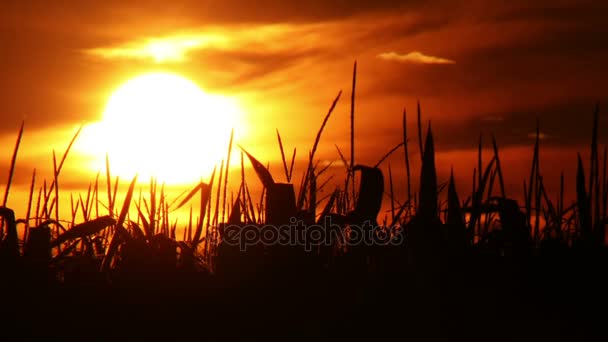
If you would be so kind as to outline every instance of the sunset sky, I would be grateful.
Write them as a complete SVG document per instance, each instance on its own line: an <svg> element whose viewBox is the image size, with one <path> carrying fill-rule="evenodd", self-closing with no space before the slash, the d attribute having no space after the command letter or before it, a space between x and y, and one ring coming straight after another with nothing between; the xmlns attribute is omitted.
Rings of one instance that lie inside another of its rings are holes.
<svg viewBox="0 0 608 342"><path fill-rule="evenodd" d="M457 1L320 0L295 2L274 0L172 1L23 1L0 2L0 145L2 149L0 169L3 186L17 130L24 119L26 128L15 183L27 188L33 167L42 170L52 168L52 148L62 153L79 124L100 121L109 96L126 81L138 75L156 71L174 72L192 81L207 93L225 96L237 103L243 114L235 128L235 140L282 176L275 129L280 131L288 152L297 146L299 159L303 160L330 105L340 89L344 92L320 142L319 159L339 160L334 144L349 154L349 115L353 61L358 62L356 116L356 162L373 165L401 139L401 117L404 106L408 114L414 175L418 178L415 118L417 100L421 100L423 120L431 120L436 143L440 182L446 181L452 164L464 190L470 184L479 134L483 131L486 148L490 148L490 133L494 133L503 154L509 188L521 193L522 180L529 172L536 118L540 120L542 138L541 171L553 189L562 168L573 187L577 151L587 154L593 109L597 102L605 113L608 48L607 3L603 1ZM76 149L67 161L64 185L87 185L96 172L78 167L86 155ZM398 187L403 185L402 151L390 158ZM602 118L600 132L606 132L606 120ZM213 126L215 118L211 114L206 124ZM79 172L89 172L88 177L75 177ZM344 171L336 162L336 174Z"/></svg>

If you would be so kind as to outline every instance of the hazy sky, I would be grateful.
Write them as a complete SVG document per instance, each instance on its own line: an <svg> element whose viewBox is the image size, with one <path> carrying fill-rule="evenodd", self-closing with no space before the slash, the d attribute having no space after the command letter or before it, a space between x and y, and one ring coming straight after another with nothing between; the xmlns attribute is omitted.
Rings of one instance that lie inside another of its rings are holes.
<svg viewBox="0 0 608 342"><path fill-rule="evenodd" d="M274 149L262 159L278 159L275 142L275 128L279 128L289 149L298 146L300 152L308 151L323 117L339 89L345 92L322 140L321 157L336 160L335 144L348 151L348 117L353 61L358 60L356 139L359 161L372 164L401 139L401 111L406 107L410 120L411 135L415 140L415 103L421 100L424 120L432 120L441 165L456 164L469 180L476 154L462 154L475 149L480 132L484 132L486 143L493 132L511 164L513 184L519 184L532 155L528 152L537 117L540 121L548 177L555 176L561 168L573 170L576 159L575 148L589 142L592 110L596 102L606 103L608 12L606 1L402 1L322 0L293 2L276 0L170 1L41 1L26 0L0 2L0 138L3 142L3 175L20 121L26 119L28 147L47 148L52 136L34 132L67 132L58 145L63 148L78 123L99 120L110 93L130 77L153 70L174 71L196 82L206 91L235 97L241 102L251 134L240 141L259 155L266 145ZM172 45L180 50L159 60L145 51L150 42ZM18 167L29 176L35 160L24 158ZM417 158L415 145L411 146L412 158Z"/></svg>

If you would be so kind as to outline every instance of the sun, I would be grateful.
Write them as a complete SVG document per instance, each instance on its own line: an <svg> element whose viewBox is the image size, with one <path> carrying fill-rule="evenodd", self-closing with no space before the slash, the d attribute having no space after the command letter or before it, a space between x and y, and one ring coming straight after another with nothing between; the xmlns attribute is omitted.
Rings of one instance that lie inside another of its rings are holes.
<svg viewBox="0 0 608 342"><path fill-rule="evenodd" d="M160 72L145 74L129 80L113 92L106 105L101 122L87 129L84 139L84 149L96 156L94 164L96 168L105 168L105 154L109 155L111 174L129 178L137 174L142 181L154 177L161 181L171 184L182 184L194 182L205 176L209 175L214 166L225 156L231 132L235 127L235 135L241 130L236 127L243 113L236 101L225 96L211 95L205 92L193 82L176 74Z"/></svg>

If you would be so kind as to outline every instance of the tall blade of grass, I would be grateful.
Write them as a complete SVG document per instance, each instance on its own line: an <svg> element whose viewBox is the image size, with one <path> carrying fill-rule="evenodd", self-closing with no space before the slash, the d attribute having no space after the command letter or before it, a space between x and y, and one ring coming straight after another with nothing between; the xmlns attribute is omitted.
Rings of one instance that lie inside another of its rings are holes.
<svg viewBox="0 0 608 342"><path fill-rule="evenodd" d="M471 213L468 228L468 232L474 232L475 227L477 224L481 213L482 201L485 190L486 185L495 162L495 158L493 156L491 160L487 166L484 172L480 183L475 191L472 196L471 205Z"/></svg>
<svg viewBox="0 0 608 342"><path fill-rule="evenodd" d="M75 141L79 135L83 127L81 124L75 134L70 141L58 165L54 171L54 173L58 174L54 177L57 178L61 171L69 153ZM49 190L45 199L45 206L48 202L49 199L51 192L52 194L54 189L56 185L53 181L50 186Z"/></svg>
<svg viewBox="0 0 608 342"><path fill-rule="evenodd" d="M76 216L78 211L78 207L83 206L82 201L81 195L79 193L79 199L76 204L76 207L74 203L74 198L73 193L70 193L70 199L71 225L69 226L73 226L74 225Z"/></svg>
<svg viewBox="0 0 608 342"><path fill-rule="evenodd" d="M31 212L34 195L36 176L36 169L34 168L33 170L31 183L30 186L28 198L27 210L25 218L26 222L23 239L24 242L27 241L29 228L30 226L30 222Z"/></svg>
<svg viewBox="0 0 608 342"><path fill-rule="evenodd" d="M103 273L107 272L110 269L114 256L118 250L118 248L120 245L122 236L127 236L128 234L125 229L120 226L115 226L115 231L106 248L106 251L102 260L99 271Z"/></svg>
<svg viewBox="0 0 608 342"><path fill-rule="evenodd" d="M590 168L589 173L589 200L591 204L593 195L594 183L595 179L594 175L595 171L597 155L597 145L598 123L598 109L597 105L596 105L593 115L592 139L591 140Z"/></svg>
<svg viewBox="0 0 608 342"><path fill-rule="evenodd" d="M321 185L317 187L317 191L320 192L322 192L324 188L328 185L330 181L334 179L334 175L332 175L328 177Z"/></svg>
<svg viewBox="0 0 608 342"><path fill-rule="evenodd" d="M246 192L248 200L249 208L248 213L249 211L253 223L257 222L254 205L248 186L246 186Z"/></svg>
<svg viewBox="0 0 608 342"><path fill-rule="evenodd" d="M113 212L116 207L116 200L118 192L118 188L120 181L120 177L117 175L115 178L114 183L112 197L111 210L112 208Z"/></svg>
<svg viewBox="0 0 608 342"><path fill-rule="evenodd" d="M429 123L424 149L423 148L424 153L421 170L420 183L420 187L419 198L420 196L419 206L417 214L425 221L433 221L437 216L438 205L437 186L437 177L435 163L435 156L433 138L430 124Z"/></svg>
<svg viewBox="0 0 608 342"><path fill-rule="evenodd" d="M355 164L355 104L356 94L357 64L355 60L353 68L353 73L351 93L350 114L350 162L345 191L348 192L348 186L350 182L351 188L351 194L346 198L352 198L353 200L356 196L355 179L355 174L353 169Z"/></svg>
<svg viewBox="0 0 608 342"><path fill-rule="evenodd" d="M293 174L294 165L296 156L296 148L294 148L292 156L291 161L289 172L289 177L288 182L292 182L291 181Z"/></svg>
<svg viewBox="0 0 608 342"><path fill-rule="evenodd" d="M341 89L338 94L334 100L323 121L321 126L316 135L314 143L311 152L310 151L309 168L312 164L323 130L327 123L329 118L333 112L342 93ZM351 148L351 165L352 167L354 152L354 144ZM356 74L356 65L355 67L355 76ZM354 111L353 114L354 116Z"/></svg>
<svg viewBox="0 0 608 342"><path fill-rule="evenodd" d="M241 187L242 191L240 192L242 196L241 202L242 200L243 214L246 221L248 217L248 215L247 196L245 191L246 185L245 173L244 158L244 154L242 150L241 151L240 155L241 169ZM287 177L289 177L289 174L287 174ZM289 178L288 181L289 183Z"/></svg>
<svg viewBox="0 0 608 342"><path fill-rule="evenodd" d="M107 189L108 201L109 215L113 217L112 202L112 182L110 168L109 156L107 152L106 154L106 160L105 158L106 164L106 179Z"/></svg>
<svg viewBox="0 0 608 342"><path fill-rule="evenodd" d="M532 164L528 186L528 191L526 199L526 222L530 222L531 218L532 204L533 197L536 181L535 175L537 175L539 147L540 132L539 121L537 120L536 130L536 134Z"/></svg>
<svg viewBox="0 0 608 342"><path fill-rule="evenodd" d="M12 154L7 183L6 187L2 207L6 207L13 178L16 164L19 147L22 139L24 128L24 121L22 121L17 137L16 143Z"/></svg>
<svg viewBox="0 0 608 342"><path fill-rule="evenodd" d="M421 114L421 108L419 100L417 100L417 127L418 133L419 151L421 160L422 162L424 158L423 137L422 131Z"/></svg>
<svg viewBox="0 0 608 342"><path fill-rule="evenodd" d="M201 181L196 187L195 187L186 195L175 209L175 210L179 210L181 208L190 201L193 197L195 195L200 192L202 188L210 186Z"/></svg>
<svg viewBox="0 0 608 342"><path fill-rule="evenodd" d="M391 166L389 162L388 168L389 176L389 191L391 210L391 220L394 220L395 216L395 204L393 183Z"/></svg>
<svg viewBox="0 0 608 342"><path fill-rule="evenodd" d="M157 227L156 218L156 179L153 177L151 177L150 182L150 205L149 218L148 220L150 225L150 229L153 236L156 234Z"/></svg>
<svg viewBox="0 0 608 342"><path fill-rule="evenodd" d="M43 183L43 188L44 202L42 208L42 215L43 213L42 219L48 219L49 217L48 203L45 199L49 196L47 192L47 187L46 178Z"/></svg>
<svg viewBox="0 0 608 342"><path fill-rule="evenodd" d="M403 117L402 121L403 131L403 142L405 158L405 162L407 181L407 202L409 203L411 200L411 183L410 170L409 155L408 146L407 131L407 127L406 110L404 107L403 112Z"/></svg>
<svg viewBox="0 0 608 342"><path fill-rule="evenodd" d="M591 160L592 170L590 170L590 184L589 191L590 201L593 200L594 206L593 214L594 220L593 225L598 225L593 229L597 229L599 234L600 210L600 197L599 170L598 139L599 104L596 104L593 116L593 126L591 150Z"/></svg>
<svg viewBox="0 0 608 342"><path fill-rule="evenodd" d="M226 203L227 199L226 195L228 186L229 174L231 154L233 143L234 129L232 129L231 132L228 149L226 162L224 182L223 196L222 211L222 222L225 222L226 218Z"/></svg>
<svg viewBox="0 0 608 342"><path fill-rule="evenodd" d="M175 231L171 225L170 224L168 212L168 206L166 202L163 202L162 210L163 214L163 223L165 231L165 235L169 235L171 239L175 240L176 239L175 235Z"/></svg>
<svg viewBox="0 0 608 342"><path fill-rule="evenodd" d="M327 202L323 210L322 211L321 215L317 224L321 224L323 219L329 215L330 214L333 207L340 192L337 188L332 193Z"/></svg>
<svg viewBox="0 0 608 342"><path fill-rule="evenodd" d="M576 183L577 198L577 202L579 221L579 226L583 239L589 239L591 232L591 215L589 205L589 199L586 192L585 185L585 175L582 160L580 154L578 154L578 161Z"/></svg>
<svg viewBox="0 0 608 342"><path fill-rule="evenodd" d="M561 221L563 217L564 213L564 173L562 170L560 177L560 183L559 202L558 214L560 221L560 229L561 227Z"/></svg>
<svg viewBox="0 0 608 342"><path fill-rule="evenodd" d="M85 125L80 125L78 129L70 141L62 157L58 167L58 172L60 172L61 171L69 153L74 143L81 132L84 126Z"/></svg>
<svg viewBox="0 0 608 342"><path fill-rule="evenodd" d="M127 216L130 206L134 190L135 185L138 177L139 176L135 175L129 186L127 193L123 202L123 205L119 216L116 222L117 227L118 226L122 226Z"/></svg>
<svg viewBox="0 0 608 342"><path fill-rule="evenodd" d="M208 187L200 187L200 199L199 216L198 223L195 230L194 236L191 240L195 250L199 242L203 227L203 223L208 211L209 211L208 204L210 200L211 191L213 186L216 170L215 166L211 175Z"/></svg>
<svg viewBox="0 0 608 342"><path fill-rule="evenodd" d="M83 217L85 221L87 221L89 217L89 209L91 198L92 190L92 186L93 186L90 182L89 185L87 192L86 200L83 203L82 197L79 196L82 204Z"/></svg>
<svg viewBox="0 0 608 342"><path fill-rule="evenodd" d="M448 188L448 195L447 222L448 224L464 228L465 226L459 199L455 184L453 168L452 167Z"/></svg>
<svg viewBox="0 0 608 342"><path fill-rule="evenodd" d="M59 222L59 191L58 174L58 170L56 160L55 150L54 152L54 149L52 153L53 157L54 181L55 199L55 220Z"/></svg>
<svg viewBox="0 0 608 342"><path fill-rule="evenodd" d="M44 195L43 194L43 187L41 186L39 190L38 195L36 207L35 216L36 220L35 221L35 226L38 226L40 221L41 213L40 214L41 206L41 202Z"/></svg>
<svg viewBox="0 0 608 342"><path fill-rule="evenodd" d="M602 211L601 218L602 220L606 219L608 204L608 198L607 167L608 153L608 149L607 145L604 145L603 161L602 182Z"/></svg>
<svg viewBox="0 0 608 342"><path fill-rule="evenodd" d="M541 187L542 177L539 170L541 165L537 162L536 174L535 195L535 214L534 237L537 242L540 237L540 214L542 209L541 206Z"/></svg>
<svg viewBox="0 0 608 342"><path fill-rule="evenodd" d="M481 171L483 166L482 161L482 134L479 135L478 148L478 170L480 170ZM478 184L481 184L481 179L482 175L480 171L478 174Z"/></svg>
<svg viewBox="0 0 608 342"><path fill-rule="evenodd" d="M264 222L267 218L265 214L266 209L264 200L267 195L267 189L268 188L264 187L260 195L259 205L258 214L259 222L260 224Z"/></svg>
<svg viewBox="0 0 608 342"><path fill-rule="evenodd" d="M496 140L494 134L492 134L492 144L493 146L494 154L496 161L496 167L499 181L501 196L503 199L506 198L504 181L499 154L497 145Z"/></svg>
<svg viewBox="0 0 608 342"><path fill-rule="evenodd" d="M402 142L400 142L382 157L374 166L374 168L381 166L379 165L402 146L405 144Z"/></svg>
<svg viewBox="0 0 608 342"><path fill-rule="evenodd" d="M312 168L309 163L303 178L300 185L297 203L296 206L298 210L302 210L306 200L306 195L308 191L310 177L310 173L312 169ZM310 153L309 156L310 158ZM349 173L350 175L350 170Z"/></svg>
<svg viewBox="0 0 608 342"><path fill-rule="evenodd" d="M190 206L189 215L189 221L188 226L184 235L184 239L183 240L188 242L192 242L192 238L193 218L193 208L194 207Z"/></svg>
<svg viewBox="0 0 608 342"><path fill-rule="evenodd" d="M353 72L352 84L350 110L350 169L352 173L355 163L355 101L356 87L357 65L357 61L354 61ZM340 91L330 111L330 114L338 99L340 97L341 91ZM314 147L312 156L314 157ZM354 183L352 192L354 193ZM319 130L318 137L320 134Z"/></svg>
<svg viewBox="0 0 608 342"><path fill-rule="evenodd" d="M31 184L30 182L30 187L29 191L28 200L27 210L25 218L29 226L29 221L30 219L32 206L34 194L36 178L36 169L34 168L33 170Z"/></svg>
<svg viewBox="0 0 608 342"><path fill-rule="evenodd" d="M117 252L120 242L122 236L126 237L130 236L123 227L123 225L127 216L131 202L134 189L137 179L137 174L133 179L129 187L121 210L118 218L115 225L115 231L112 237L101 265L100 270L102 272L106 272L110 267L115 254Z"/></svg>
<svg viewBox="0 0 608 342"><path fill-rule="evenodd" d="M315 175L314 169L311 165L311 170L309 173L310 177L309 184L309 201L308 205L309 205L308 211L311 215L314 218L316 214L317 190L317 175ZM310 157L312 160L312 155Z"/></svg>
<svg viewBox="0 0 608 342"><path fill-rule="evenodd" d="M345 167L345 168L348 173L350 166L348 162L345 158L343 154L337 145L334 145L336 148L342 162Z"/></svg>
<svg viewBox="0 0 608 342"><path fill-rule="evenodd" d="M148 220L144 214L141 209L140 204L136 203L135 204L136 208L138 212L138 221L142 220L141 221L142 226L143 224L144 232L145 236L149 239L151 239L153 235L153 233L150 228L150 226Z"/></svg>
<svg viewBox="0 0 608 342"><path fill-rule="evenodd" d="M317 172L316 177L319 178L321 176L333 165L334 161L332 161L334 160L330 161L322 168Z"/></svg>
<svg viewBox="0 0 608 342"><path fill-rule="evenodd" d="M96 176L94 188L94 194L95 212L95 217L99 217L99 182L100 172L98 172Z"/></svg>
<svg viewBox="0 0 608 342"><path fill-rule="evenodd" d="M221 161L220 170L220 178L219 178L217 190L216 194L215 211L214 209L213 224L212 222L213 227L217 227L218 225L220 203L220 199L222 186L223 175L224 165L224 160Z"/></svg>
<svg viewBox="0 0 608 342"><path fill-rule="evenodd" d="M492 198L493 187L495 182L495 179L497 174L497 170L495 168L490 174L488 185L487 184L488 190L486 199L487 203L489 203L491 198ZM491 222L492 214L494 214L490 212L486 212L485 215L484 225L483 229L483 233L484 235L488 233Z"/></svg>
<svg viewBox="0 0 608 342"><path fill-rule="evenodd" d="M290 180L290 172L289 172L286 159L282 142L280 134L278 129L276 130L279 146L281 155L281 159L283 164L286 180L288 183Z"/></svg>
<svg viewBox="0 0 608 342"><path fill-rule="evenodd" d="M165 183L164 180L161 186L159 201L159 221L162 222L162 230L165 235L167 235L169 227L167 219L166 210L165 212L166 207L165 200Z"/></svg>
<svg viewBox="0 0 608 342"><path fill-rule="evenodd" d="M557 212L556 208L546 192L542 176L539 181L540 194L546 203L549 216L554 224L554 227L559 234L561 229L560 224L560 217ZM548 219L545 226L546 229L549 224Z"/></svg>

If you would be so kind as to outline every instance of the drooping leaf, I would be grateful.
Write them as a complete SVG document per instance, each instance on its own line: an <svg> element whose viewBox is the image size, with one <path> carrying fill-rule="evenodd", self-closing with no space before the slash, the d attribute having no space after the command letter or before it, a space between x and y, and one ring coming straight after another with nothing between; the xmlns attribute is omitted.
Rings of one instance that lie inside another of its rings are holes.
<svg viewBox="0 0 608 342"><path fill-rule="evenodd" d="M360 221L360 223L369 220L374 223L381 208L384 188L384 182L383 175L380 169L361 165L356 165L353 169L353 171L361 170L361 179L359 189L359 195L355 207L355 211L356 219Z"/></svg>
<svg viewBox="0 0 608 342"><path fill-rule="evenodd" d="M274 184L275 182L272 176L266 167L249 153L241 147L241 148L245 153L248 157L255 171L263 185L267 188Z"/></svg>
<svg viewBox="0 0 608 342"><path fill-rule="evenodd" d="M192 199L193 196L195 195L200 191L205 191L205 189L209 188L209 185L203 182L201 182L189 192L175 209L176 210L177 210L181 208Z"/></svg>
<svg viewBox="0 0 608 342"><path fill-rule="evenodd" d="M116 224L116 222L113 218L107 215L73 226L73 227L57 237L51 244L51 247L55 247L67 241L76 239L81 238L95 234L112 225Z"/></svg>

